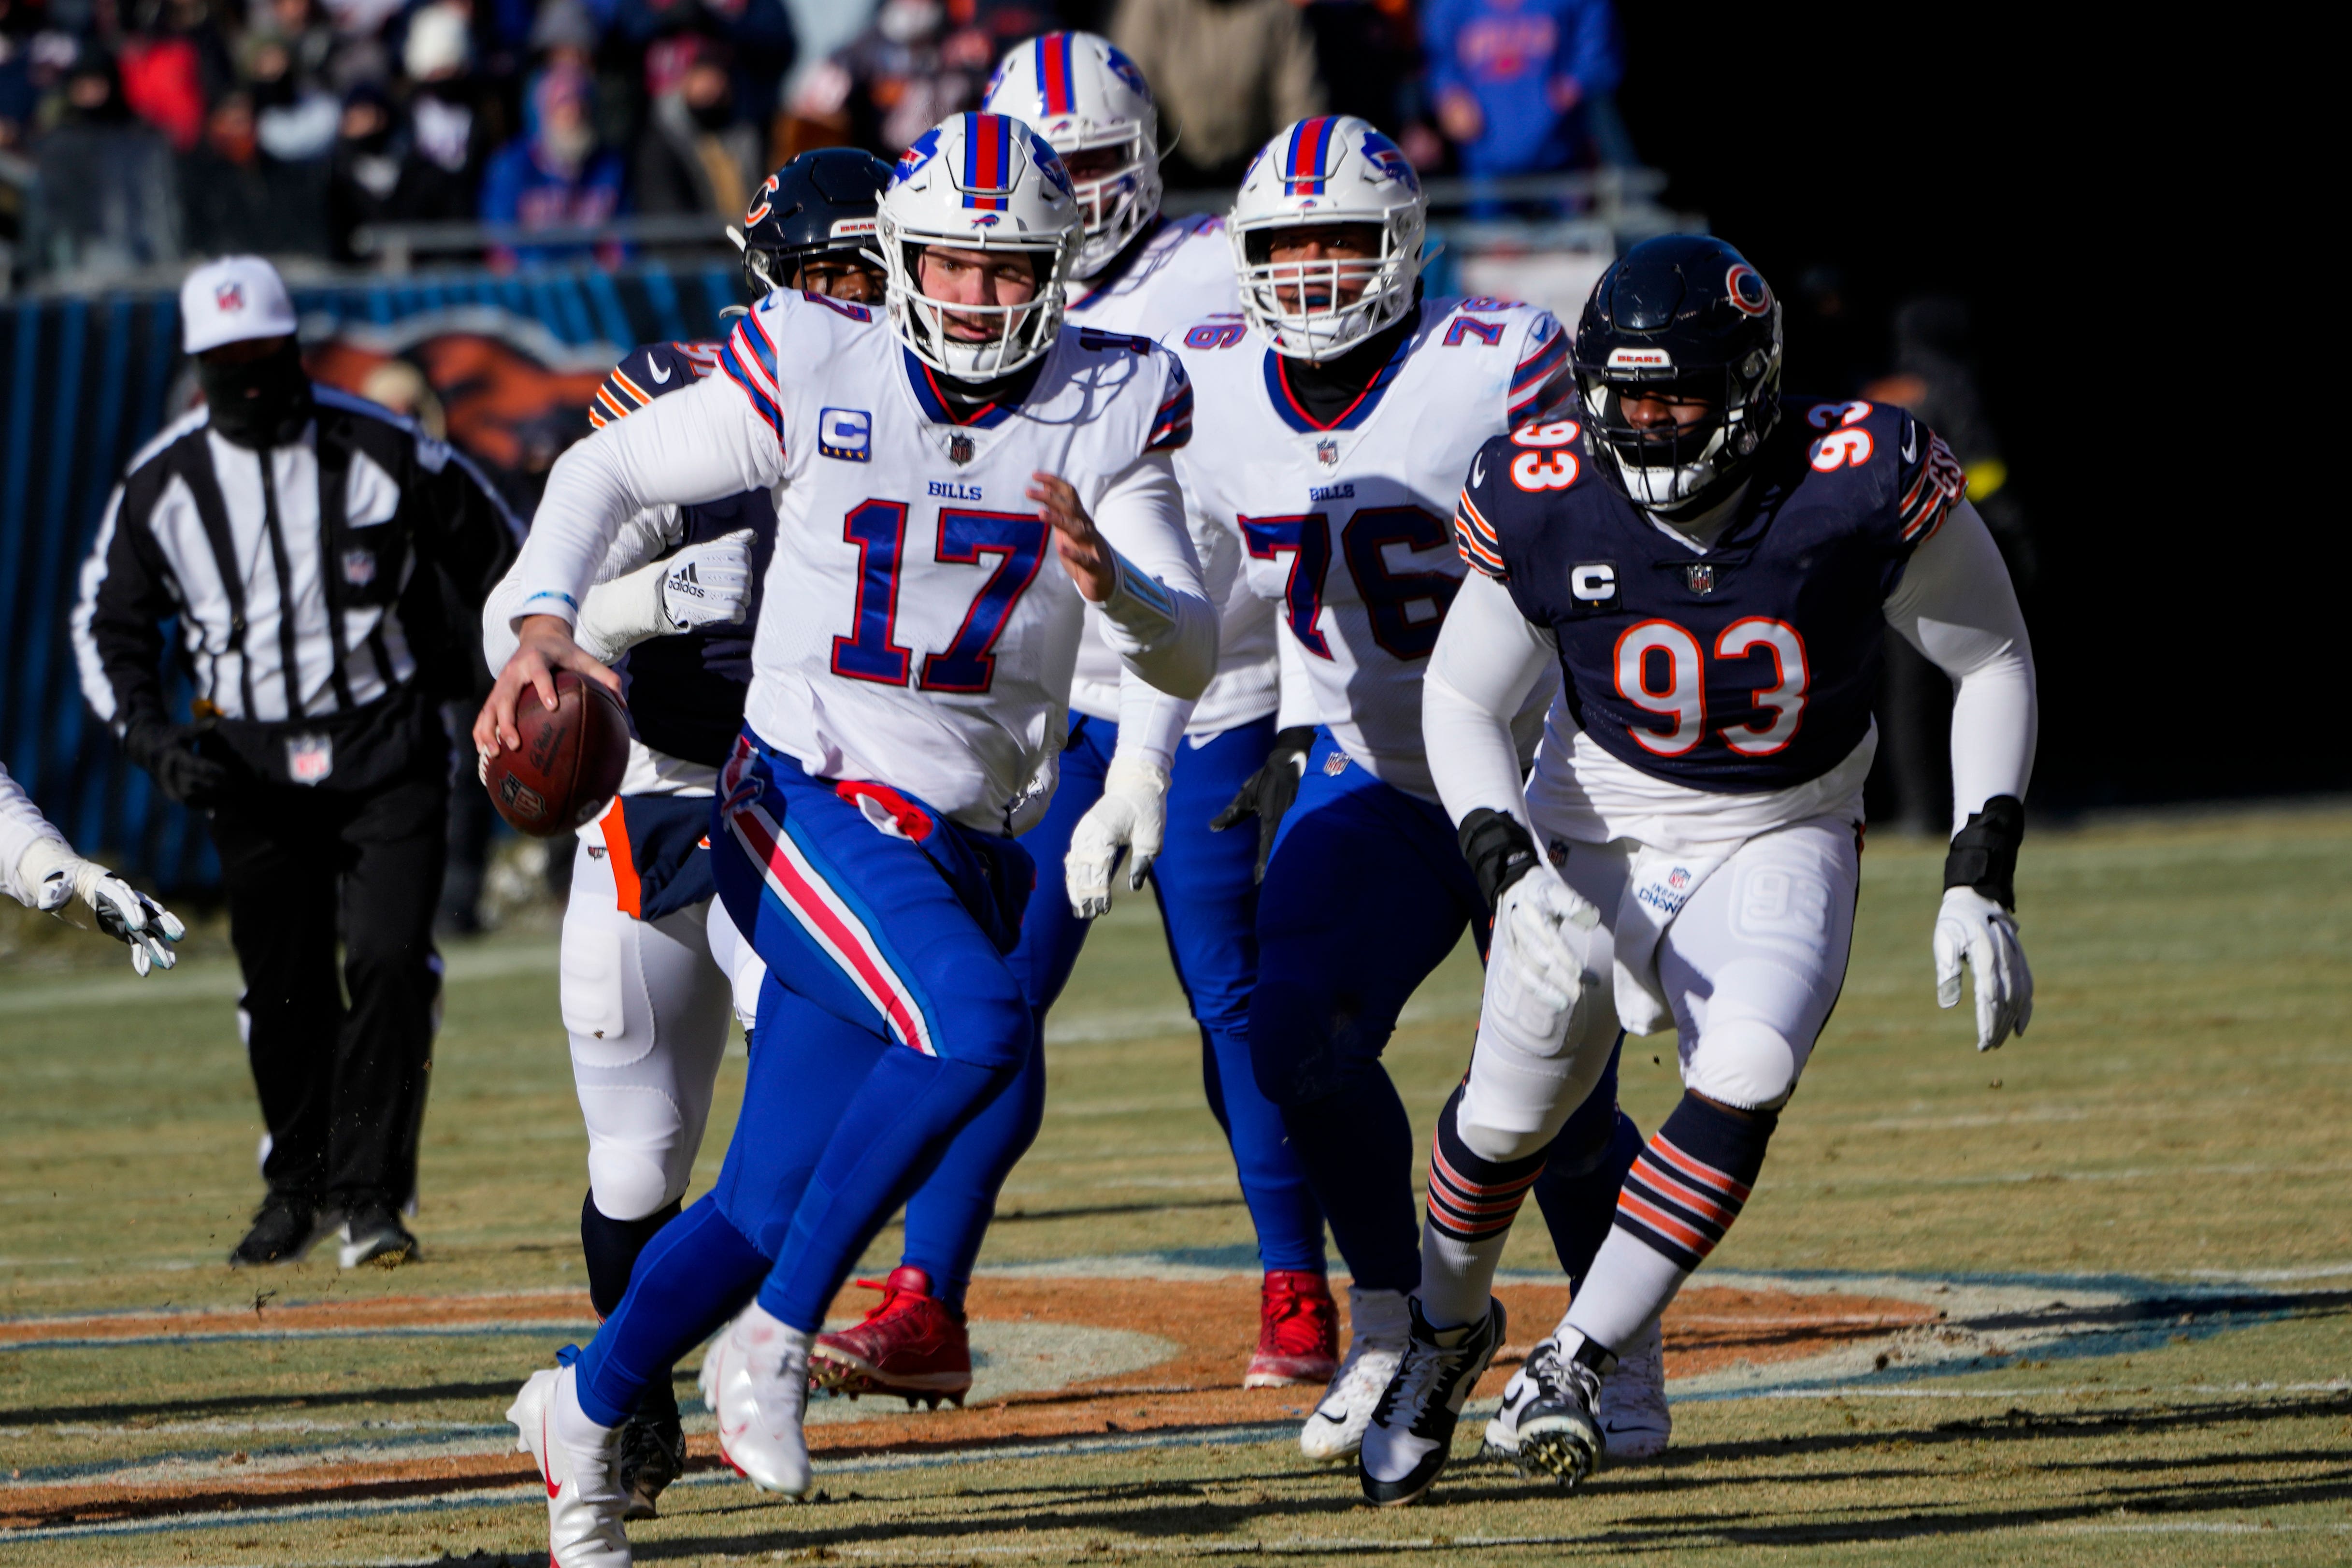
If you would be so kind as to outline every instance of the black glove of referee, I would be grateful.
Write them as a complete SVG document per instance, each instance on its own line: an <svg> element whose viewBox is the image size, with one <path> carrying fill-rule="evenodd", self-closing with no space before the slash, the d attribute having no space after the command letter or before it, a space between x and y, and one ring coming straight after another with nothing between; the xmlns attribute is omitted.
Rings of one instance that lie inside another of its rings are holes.
<svg viewBox="0 0 2352 1568"><path fill-rule="evenodd" d="M201 809L216 805L230 777L223 764L202 756L196 748L198 731L192 726L174 724L162 718L150 716L130 721L122 740L123 750L133 762L149 772L163 793L177 803Z"/></svg>
<svg viewBox="0 0 2352 1568"><path fill-rule="evenodd" d="M1259 850L1255 878L1263 882L1277 827L1297 794L1315 732L1311 727L1300 726L1279 731L1264 765L1248 779L1227 806L1210 823L1212 831L1223 831L1255 816L1258 821Z"/></svg>

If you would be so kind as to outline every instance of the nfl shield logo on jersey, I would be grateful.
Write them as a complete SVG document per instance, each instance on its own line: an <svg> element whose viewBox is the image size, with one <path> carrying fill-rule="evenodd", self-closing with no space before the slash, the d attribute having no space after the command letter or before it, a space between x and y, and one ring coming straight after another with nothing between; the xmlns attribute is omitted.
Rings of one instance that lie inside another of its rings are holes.
<svg viewBox="0 0 2352 1568"><path fill-rule="evenodd" d="M373 552L361 547L343 552L341 559L341 572L346 583L354 587L364 587L372 583L376 574L376 561Z"/></svg>
<svg viewBox="0 0 2352 1568"><path fill-rule="evenodd" d="M1328 438L1317 442L1315 451L1318 463L1327 468L1335 467L1339 459L1339 451L1336 440Z"/></svg>
<svg viewBox="0 0 2352 1568"><path fill-rule="evenodd" d="M971 461L975 454L975 445L969 435L959 432L950 437L948 454L951 461L960 466L967 464Z"/></svg>
<svg viewBox="0 0 2352 1568"><path fill-rule="evenodd" d="M1691 592L1702 595L1710 595L1716 588L1716 574L1713 564L1690 564L1685 568L1686 584Z"/></svg>
<svg viewBox="0 0 2352 1568"><path fill-rule="evenodd" d="M316 734L290 736L286 742L287 768L290 783L306 785L315 785L324 781L332 771L332 744L331 737Z"/></svg>

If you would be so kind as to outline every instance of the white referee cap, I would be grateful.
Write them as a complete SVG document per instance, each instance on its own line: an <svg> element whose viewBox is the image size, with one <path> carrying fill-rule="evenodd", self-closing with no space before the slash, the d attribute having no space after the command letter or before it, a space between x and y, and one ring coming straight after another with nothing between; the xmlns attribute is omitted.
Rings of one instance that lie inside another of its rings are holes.
<svg viewBox="0 0 2352 1568"><path fill-rule="evenodd" d="M198 267L184 281L180 295L184 352L195 355L233 342L292 335L297 331L297 318L283 279L269 261L257 256L232 256Z"/></svg>

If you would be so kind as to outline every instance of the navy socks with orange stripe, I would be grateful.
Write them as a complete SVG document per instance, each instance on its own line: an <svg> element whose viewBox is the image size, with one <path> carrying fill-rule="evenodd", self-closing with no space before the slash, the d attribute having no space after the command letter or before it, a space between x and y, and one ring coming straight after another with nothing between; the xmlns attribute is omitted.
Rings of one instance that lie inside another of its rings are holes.
<svg viewBox="0 0 2352 1568"><path fill-rule="evenodd" d="M1666 1306L1682 1284L1720 1241L1748 1200L1779 1117L1777 1110L1733 1111L1686 1093L1634 1163L1621 1190L1614 1225L1560 1327L1564 1348L1580 1337L1612 1351L1625 1344Z"/></svg>
<svg viewBox="0 0 2352 1568"><path fill-rule="evenodd" d="M1420 1286L1414 1293L1430 1325L1439 1329L1482 1321L1487 1310L1492 1280L1517 1212L1544 1170L1547 1150L1513 1161L1490 1161L1475 1152L1460 1136L1456 1118L1465 1088L1458 1085L1440 1113L1433 1142Z"/></svg>

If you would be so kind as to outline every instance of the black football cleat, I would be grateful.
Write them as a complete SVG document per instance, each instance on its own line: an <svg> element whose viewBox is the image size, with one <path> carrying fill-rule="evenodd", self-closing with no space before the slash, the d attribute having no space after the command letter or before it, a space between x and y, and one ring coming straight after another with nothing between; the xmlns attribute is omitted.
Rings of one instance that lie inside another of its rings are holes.
<svg viewBox="0 0 2352 1568"><path fill-rule="evenodd" d="M1601 1461L1606 1443L1598 1415L1605 1367L1590 1364L1601 1347L1586 1343L1573 1355L1563 1355L1553 1338L1539 1342L1506 1388L1500 1409L1486 1428L1484 1454L1511 1461L1525 1475L1551 1477L1570 1489L1590 1476Z"/></svg>
<svg viewBox="0 0 2352 1568"><path fill-rule="evenodd" d="M1481 1321L1441 1331L1429 1327L1417 1299L1408 1298L1412 1331L1398 1367L1382 1394L1365 1431L1359 1457L1360 1481L1366 1500L1384 1507L1410 1504L1427 1491L1449 1459L1452 1438L1463 1406L1505 1340L1507 1319L1502 1303L1492 1300Z"/></svg>
<svg viewBox="0 0 2352 1568"><path fill-rule="evenodd" d="M657 1518L657 1500L662 1491L684 1473L688 1452L680 1419L674 1406L667 1412L636 1412L622 1427L618 1438L617 1481L627 1500L623 1518L630 1521Z"/></svg>
<svg viewBox="0 0 2352 1568"><path fill-rule="evenodd" d="M266 1267L299 1261L325 1231L316 1205L298 1195L272 1192L256 1214L250 1229L227 1258L231 1268Z"/></svg>
<svg viewBox="0 0 2352 1568"><path fill-rule="evenodd" d="M388 1204L368 1203L354 1206L342 1228L343 1240L339 1256L340 1266L347 1270L371 1261L383 1268L395 1268L416 1258L418 1242L404 1225L398 1213Z"/></svg>

